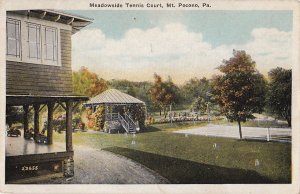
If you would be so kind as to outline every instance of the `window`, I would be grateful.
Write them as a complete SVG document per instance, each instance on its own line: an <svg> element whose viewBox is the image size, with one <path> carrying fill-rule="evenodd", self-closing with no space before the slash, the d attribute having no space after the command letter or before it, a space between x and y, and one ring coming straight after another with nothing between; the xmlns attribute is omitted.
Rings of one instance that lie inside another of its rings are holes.
<svg viewBox="0 0 300 194"><path fill-rule="evenodd" d="M46 27L45 28L45 60L56 61L57 61L57 30L56 28Z"/></svg>
<svg viewBox="0 0 300 194"><path fill-rule="evenodd" d="M21 21L8 18L7 21L6 26L7 24L7 42L6 40L7 46L7 55L12 56L19 58L20 58L21 51L20 46L20 22Z"/></svg>
<svg viewBox="0 0 300 194"><path fill-rule="evenodd" d="M30 23L29 22L27 27L28 29L28 53L29 51L28 56L30 58L39 59L41 58L41 54L40 33L41 26L37 24Z"/></svg>
<svg viewBox="0 0 300 194"><path fill-rule="evenodd" d="M17 15L12 14L7 16L6 25L6 58L8 61L12 61L45 65L62 66L61 55L60 29L71 31L72 27L69 25L46 20L43 20L32 17L25 17Z"/></svg>

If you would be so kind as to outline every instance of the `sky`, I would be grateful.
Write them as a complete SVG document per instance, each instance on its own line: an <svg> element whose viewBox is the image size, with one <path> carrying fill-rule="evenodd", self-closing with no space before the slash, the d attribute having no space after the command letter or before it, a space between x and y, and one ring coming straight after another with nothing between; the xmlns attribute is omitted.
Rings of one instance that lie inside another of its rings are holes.
<svg viewBox="0 0 300 194"><path fill-rule="evenodd" d="M175 83L181 84L193 77L210 77L218 72L217 67L222 64L222 60L231 58L233 49L238 50L245 50L256 61L257 69L265 75L270 69L278 67L291 68L292 64L292 45L293 15L292 11L194 11L190 10L164 11L151 10L145 11L102 11L97 10L91 11L68 11L67 12L94 19L91 24L72 36L72 64L75 71L84 66L106 80L115 79L127 79L133 81L152 81L154 72L160 75L165 79L170 75Z"/></svg>

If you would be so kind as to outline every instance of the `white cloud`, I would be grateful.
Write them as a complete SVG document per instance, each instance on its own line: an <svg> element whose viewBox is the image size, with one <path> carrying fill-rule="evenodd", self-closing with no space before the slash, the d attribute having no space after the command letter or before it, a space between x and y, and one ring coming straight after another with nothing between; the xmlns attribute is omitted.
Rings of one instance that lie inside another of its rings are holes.
<svg viewBox="0 0 300 194"><path fill-rule="evenodd" d="M247 51L257 63L257 67L263 72L265 73L271 69L277 66L283 66L281 67L291 68L292 62L292 33L290 32L279 31L278 29L272 28L271 29L265 28L260 28L258 29L254 29L251 34L253 37L253 41L249 42L244 45L240 45L235 48L239 49L243 49Z"/></svg>
<svg viewBox="0 0 300 194"><path fill-rule="evenodd" d="M249 42L241 45L222 45L214 49L210 43L203 41L203 37L201 33L189 32L185 26L179 23L166 24L162 29L157 27L146 30L136 29L138 28L128 30L120 40L107 38L103 32L99 29L82 30L73 36L73 66L75 70L84 65L99 74L103 78L107 79L120 78L135 80L152 80L154 71L163 76L171 76L175 82L183 82L194 76L200 77L205 76L209 76L217 72L215 68L221 64L222 60L231 57L233 49L239 50L242 49L251 55L253 60L257 61L257 67L262 73L266 73L272 68L279 66L287 68L291 68L291 32L284 32L274 28L263 28L255 29L251 32L252 38Z"/></svg>

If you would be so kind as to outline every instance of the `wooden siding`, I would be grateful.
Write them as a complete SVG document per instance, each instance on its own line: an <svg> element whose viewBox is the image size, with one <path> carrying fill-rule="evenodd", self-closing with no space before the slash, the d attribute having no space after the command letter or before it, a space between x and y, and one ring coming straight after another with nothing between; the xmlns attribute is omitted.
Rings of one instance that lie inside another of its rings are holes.
<svg viewBox="0 0 300 194"><path fill-rule="evenodd" d="M63 66L64 66L70 69L71 71L71 51L72 53L71 38L72 32L70 31L65 30L61 29L60 33L61 47L61 58Z"/></svg>
<svg viewBox="0 0 300 194"><path fill-rule="evenodd" d="M7 94L20 94L43 95L51 96L56 95L73 95L72 81L71 58L71 31L60 29L61 49L61 62L62 66L55 66L39 64L25 63L19 62L7 61L6 66L6 84Z"/></svg>

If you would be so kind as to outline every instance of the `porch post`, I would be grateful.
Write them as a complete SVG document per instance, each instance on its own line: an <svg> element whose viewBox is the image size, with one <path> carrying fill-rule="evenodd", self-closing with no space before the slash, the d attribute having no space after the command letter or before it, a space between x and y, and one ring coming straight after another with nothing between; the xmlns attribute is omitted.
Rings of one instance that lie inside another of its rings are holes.
<svg viewBox="0 0 300 194"><path fill-rule="evenodd" d="M35 104L33 105L34 111L34 139L36 139L37 135L39 132L39 112L40 104Z"/></svg>
<svg viewBox="0 0 300 194"><path fill-rule="evenodd" d="M72 139L72 114L73 104L72 100L68 100L67 102L66 100L66 151L69 152L73 152ZM74 176L74 163L73 156L70 157L64 160L64 176L66 177L70 177Z"/></svg>
<svg viewBox="0 0 300 194"><path fill-rule="evenodd" d="M53 120L54 104L56 103L50 102L47 105L48 109L48 113L47 128L47 142L49 145L53 144Z"/></svg>
<svg viewBox="0 0 300 194"><path fill-rule="evenodd" d="M72 108L73 104L71 100L70 100L66 102L66 149L67 153L69 151L73 151L72 140Z"/></svg>
<svg viewBox="0 0 300 194"><path fill-rule="evenodd" d="M23 118L24 132L23 136L24 136L25 139L25 131L26 133L29 129L28 115L29 111L29 105L26 104L24 105L23 106L24 113Z"/></svg>

